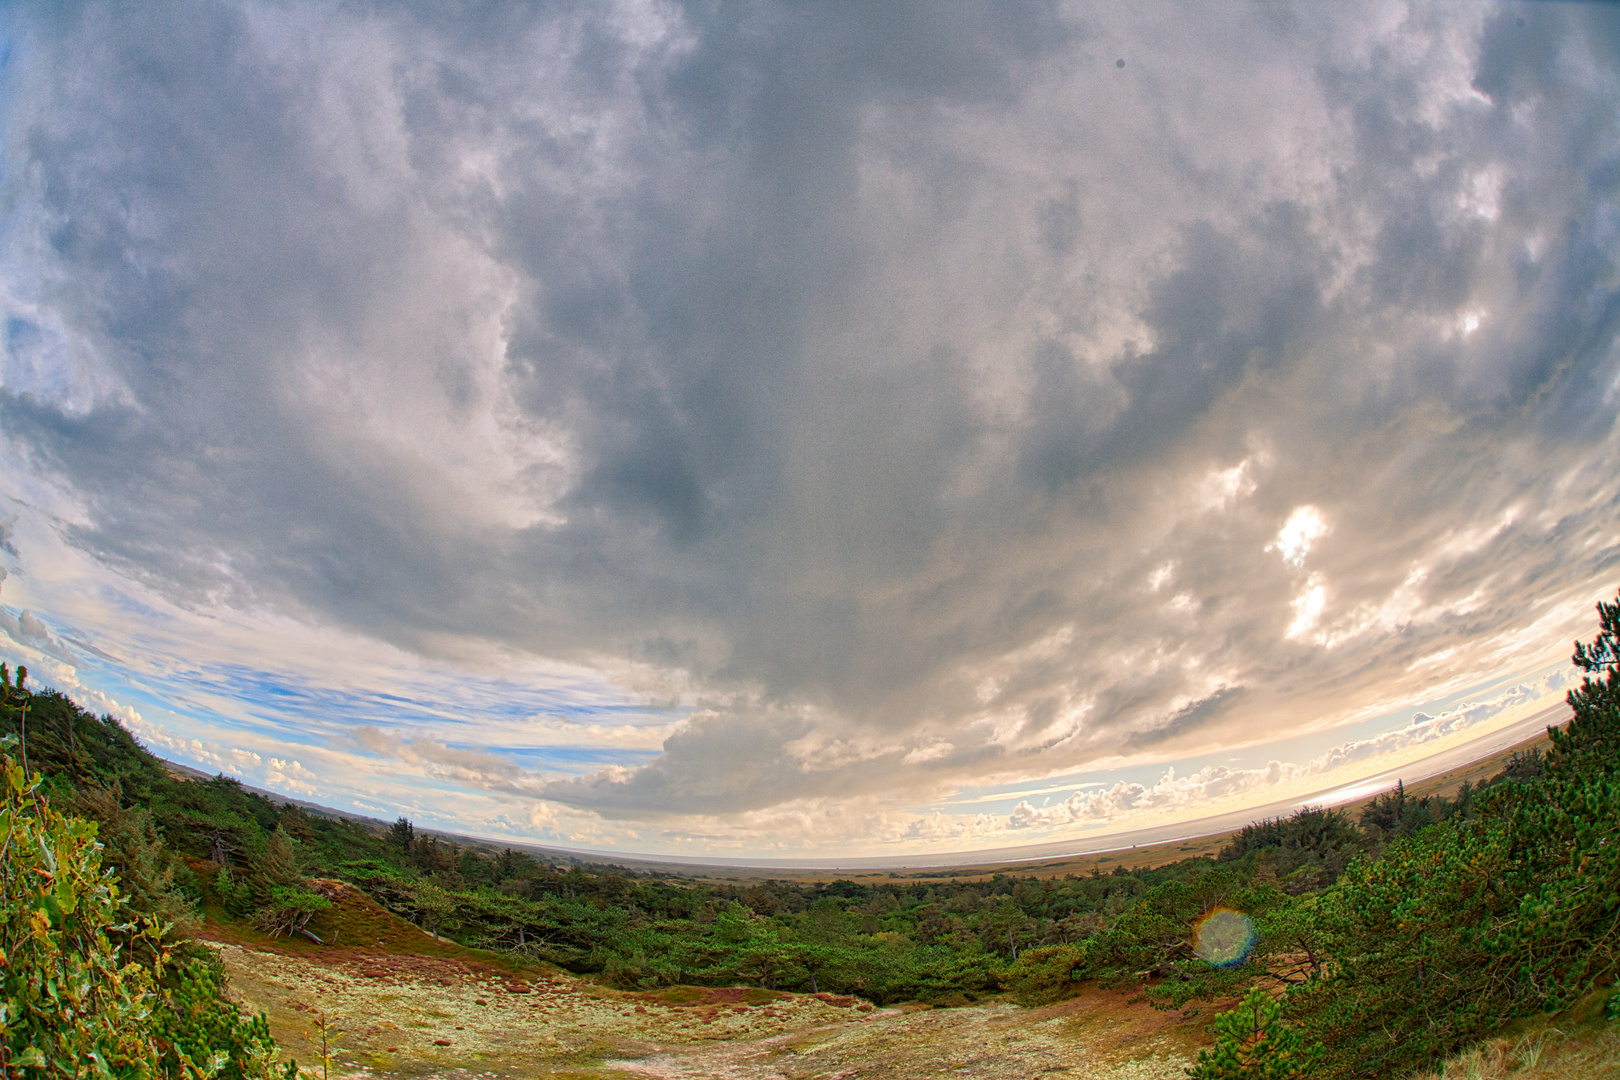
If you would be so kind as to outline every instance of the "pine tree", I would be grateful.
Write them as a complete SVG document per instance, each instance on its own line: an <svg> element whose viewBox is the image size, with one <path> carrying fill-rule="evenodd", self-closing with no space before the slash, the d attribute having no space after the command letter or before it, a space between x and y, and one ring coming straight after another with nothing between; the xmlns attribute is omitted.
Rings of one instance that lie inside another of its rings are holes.
<svg viewBox="0 0 1620 1080"><path fill-rule="evenodd" d="M1218 1040L1212 1049L1200 1051L1197 1064L1187 1070L1187 1075L1195 1080L1303 1080L1311 1075L1325 1052L1319 1044L1308 1044L1303 1035L1282 1020L1282 1003L1257 987L1251 987L1237 1008L1218 1015L1213 1023Z"/></svg>

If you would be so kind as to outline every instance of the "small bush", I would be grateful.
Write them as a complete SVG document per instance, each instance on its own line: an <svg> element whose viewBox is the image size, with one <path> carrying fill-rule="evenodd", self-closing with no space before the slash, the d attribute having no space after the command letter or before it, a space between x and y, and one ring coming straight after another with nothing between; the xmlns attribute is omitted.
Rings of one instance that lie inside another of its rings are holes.
<svg viewBox="0 0 1620 1080"><path fill-rule="evenodd" d="M247 1018L223 995L223 970L211 957L192 960L180 973L177 985L163 994L163 1005L157 1014L154 1030L166 1047L165 1060L171 1075L181 1074L180 1061L199 1064L215 1080L245 1080L276 1075L276 1047L263 1014ZM297 1076L296 1065L290 1062L280 1074L287 1080Z"/></svg>
<svg viewBox="0 0 1620 1080"><path fill-rule="evenodd" d="M1217 1015L1213 1024L1217 1037L1216 1045L1211 1049L1200 1051L1197 1064L1186 1071L1193 1080L1300 1080L1312 1076L1325 1051L1320 1044L1308 1043L1302 1035L1283 1021L1281 1003L1263 990L1256 987L1250 989L1236 1009Z"/></svg>

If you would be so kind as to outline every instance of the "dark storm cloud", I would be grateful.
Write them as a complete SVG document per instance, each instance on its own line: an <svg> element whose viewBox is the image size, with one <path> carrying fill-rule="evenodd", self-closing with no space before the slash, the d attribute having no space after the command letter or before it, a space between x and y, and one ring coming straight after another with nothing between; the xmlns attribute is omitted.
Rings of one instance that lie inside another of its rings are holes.
<svg viewBox="0 0 1620 1080"><path fill-rule="evenodd" d="M713 813L1083 765L1126 748L1187 750L1288 732L1352 701L1424 686L1416 661L1527 623L1614 573L1617 188L1616 14L1597 8L1438 6L1200 12L963 4L466 5L456 10L177 3L19 10L8 89L7 363L0 425L84 504L77 544L192 603L269 604L434 653L482 640L643 673L704 709L648 766L551 785L546 797L618 816Z"/></svg>

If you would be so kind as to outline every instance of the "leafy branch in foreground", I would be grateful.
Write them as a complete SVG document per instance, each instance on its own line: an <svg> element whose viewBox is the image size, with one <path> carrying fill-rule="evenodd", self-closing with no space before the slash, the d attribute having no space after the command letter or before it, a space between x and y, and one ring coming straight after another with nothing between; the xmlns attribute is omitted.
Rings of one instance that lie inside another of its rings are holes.
<svg viewBox="0 0 1620 1080"><path fill-rule="evenodd" d="M278 1074L289 1079L294 1067L276 1068L275 1047L262 1017L248 1020L220 996L218 975L194 961L169 990L161 982L171 954L163 944L166 926L132 912L111 871L103 868L96 824L57 812L43 796L40 776L28 777L9 755L0 758L0 955L0 1076L81 1077L88 1074L132 1080L159 1075L184 1080L266 1080Z"/></svg>
<svg viewBox="0 0 1620 1080"><path fill-rule="evenodd" d="M10 1077L29 1067L49 1076L76 1076L86 1061L116 1075L140 1075L156 1067L163 1056L150 1027L163 953L149 965L124 960L115 936L127 947L141 941L157 942L162 929L146 922L125 922L118 890L101 868L95 825L54 812L39 792L39 784L8 756L3 759L4 791L0 809L0 944L5 960L0 997L0 1068Z"/></svg>

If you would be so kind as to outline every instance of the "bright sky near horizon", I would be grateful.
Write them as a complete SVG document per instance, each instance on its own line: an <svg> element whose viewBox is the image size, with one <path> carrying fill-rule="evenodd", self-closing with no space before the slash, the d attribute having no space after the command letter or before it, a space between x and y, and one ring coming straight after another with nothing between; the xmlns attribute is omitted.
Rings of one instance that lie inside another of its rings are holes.
<svg viewBox="0 0 1620 1080"><path fill-rule="evenodd" d="M14 3L0 9L0 656L127 725L161 755L305 799L443 829L580 848L697 856L898 856L1046 843L1231 812L1389 775L1529 716L1563 696L1571 648L1620 579L1620 8L1560 3L1250 3L322 2Z"/></svg>

